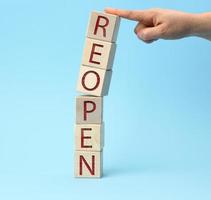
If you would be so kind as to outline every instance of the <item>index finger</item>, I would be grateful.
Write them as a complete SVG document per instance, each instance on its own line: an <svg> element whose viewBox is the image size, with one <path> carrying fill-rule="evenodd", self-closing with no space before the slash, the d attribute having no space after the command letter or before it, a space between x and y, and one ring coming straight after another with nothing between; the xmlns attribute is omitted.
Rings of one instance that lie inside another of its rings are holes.
<svg viewBox="0 0 211 200"><path fill-rule="evenodd" d="M137 21L141 21L144 17L144 11L127 10L118 9L110 8L106 8L105 11L107 13L119 16L120 17L121 17L131 20Z"/></svg>

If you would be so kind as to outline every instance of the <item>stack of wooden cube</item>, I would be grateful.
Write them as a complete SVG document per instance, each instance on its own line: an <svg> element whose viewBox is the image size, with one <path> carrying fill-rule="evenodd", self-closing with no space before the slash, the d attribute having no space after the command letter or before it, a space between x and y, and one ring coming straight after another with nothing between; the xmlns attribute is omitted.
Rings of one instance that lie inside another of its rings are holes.
<svg viewBox="0 0 211 200"><path fill-rule="evenodd" d="M108 92L112 73L112 68L116 47L116 40L119 27L120 19L118 16L108 14L100 12L92 12L91 14L87 32L87 37L85 42L85 46L77 86L77 91L86 95L76 96L76 114L75 137L75 177L91 177L98 178L102 176L103 170L103 158L104 136L103 107L103 96L107 96Z"/></svg>

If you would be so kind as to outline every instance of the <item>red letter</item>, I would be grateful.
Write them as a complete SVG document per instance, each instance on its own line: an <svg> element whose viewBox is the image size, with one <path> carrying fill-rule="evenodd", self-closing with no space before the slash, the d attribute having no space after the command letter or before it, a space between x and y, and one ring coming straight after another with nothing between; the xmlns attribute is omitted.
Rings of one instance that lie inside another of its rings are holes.
<svg viewBox="0 0 211 200"><path fill-rule="evenodd" d="M84 131L90 131L93 129L91 128L81 128L81 148L92 148L92 145L84 145L84 140L87 139L91 139L91 136L84 136Z"/></svg>
<svg viewBox="0 0 211 200"><path fill-rule="evenodd" d="M80 167L80 172L79 172L81 176L82 174L82 167L83 161L84 163L91 174L91 175L95 175L95 157L96 156L92 155L92 170L91 168L88 164L84 157L81 155L80 154L79 166L80 164L79 169Z"/></svg>
<svg viewBox="0 0 211 200"><path fill-rule="evenodd" d="M104 27L108 26L109 22L109 19L103 16L98 16L95 26L94 33L95 36L97 34L98 28L102 28L103 30L103 37L106 37L106 28ZM105 21L104 24L100 24L100 21Z"/></svg>
<svg viewBox="0 0 211 200"><path fill-rule="evenodd" d="M88 71L83 75L82 80L82 85L86 90L91 91L95 90L99 85L100 81L100 77L98 73L94 71ZM90 88L88 88L85 84L85 79L88 74L89 74L92 73L96 76L97 81L96 79L96 83L94 87Z"/></svg>
<svg viewBox="0 0 211 200"><path fill-rule="evenodd" d="M91 101L84 101L84 119L86 122L87 118L87 113L90 113L96 110L96 106L95 102ZM87 109L87 104L92 104L92 109L88 110Z"/></svg>
<svg viewBox="0 0 211 200"><path fill-rule="evenodd" d="M99 52L96 52L95 49L96 46L99 47L103 48L104 46L104 45L93 43L93 44L90 57L89 60L90 63L99 64L101 63L97 61L94 61L93 58L94 54L99 55L103 55Z"/></svg>

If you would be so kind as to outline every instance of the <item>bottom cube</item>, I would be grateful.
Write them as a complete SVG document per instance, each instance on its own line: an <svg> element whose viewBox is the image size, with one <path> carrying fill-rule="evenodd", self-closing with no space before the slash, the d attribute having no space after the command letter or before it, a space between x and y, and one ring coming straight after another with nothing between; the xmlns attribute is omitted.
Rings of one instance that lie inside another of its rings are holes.
<svg viewBox="0 0 211 200"><path fill-rule="evenodd" d="M98 178L102 177L103 167L103 153L102 151L98 152L86 151L75 151L75 177L88 178Z"/></svg>

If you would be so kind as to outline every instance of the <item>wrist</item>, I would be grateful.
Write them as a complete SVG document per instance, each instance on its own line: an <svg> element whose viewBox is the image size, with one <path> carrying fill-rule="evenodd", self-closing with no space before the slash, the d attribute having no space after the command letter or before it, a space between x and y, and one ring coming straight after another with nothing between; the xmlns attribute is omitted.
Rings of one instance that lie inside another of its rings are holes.
<svg viewBox="0 0 211 200"><path fill-rule="evenodd" d="M210 35L211 33L211 13L204 13L200 14L191 14L191 31L190 35L194 36L205 37L206 35Z"/></svg>

